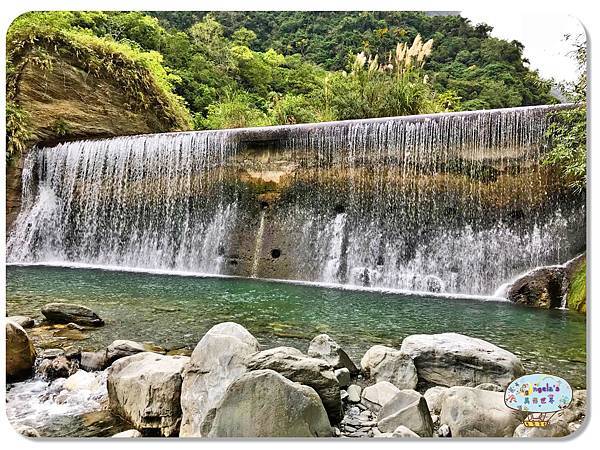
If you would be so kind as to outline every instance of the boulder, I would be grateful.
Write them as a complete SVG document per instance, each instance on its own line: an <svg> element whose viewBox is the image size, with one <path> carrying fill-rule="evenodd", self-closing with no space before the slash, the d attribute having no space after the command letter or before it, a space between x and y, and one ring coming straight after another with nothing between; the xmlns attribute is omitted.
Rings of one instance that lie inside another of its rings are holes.
<svg viewBox="0 0 600 450"><path fill-rule="evenodd" d="M331 423L335 424L339 422L343 415L340 394L340 387L331 365L324 360L306 356L299 350L289 347L279 347L262 351L251 356L248 360L248 370L272 369L281 374L290 380L312 387L319 395L328 414Z"/></svg>
<svg viewBox="0 0 600 450"><path fill-rule="evenodd" d="M425 399L428 405L429 411L434 414L439 414L441 407L443 396L448 389L447 387L439 386L435 386L428 389L424 394Z"/></svg>
<svg viewBox="0 0 600 450"><path fill-rule="evenodd" d="M53 380L59 378L67 378L76 373L79 368L77 361L69 360L63 354L50 359L44 359L37 368L37 372L44 378L48 380Z"/></svg>
<svg viewBox="0 0 600 450"><path fill-rule="evenodd" d="M65 351L61 349L55 348L49 348L43 350L40 356L40 358L45 359L53 359L59 356L61 356L65 355Z"/></svg>
<svg viewBox="0 0 600 450"><path fill-rule="evenodd" d="M28 377L31 373L35 362L36 353L27 333L19 324L11 321L6 321L6 372L7 380L11 381L18 380Z"/></svg>
<svg viewBox="0 0 600 450"><path fill-rule="evenodd" d="M106 364L109 365L118 359L146 351L143 345L134 341L128 340L115 340L107 347L106 352Z"/></svg>
<svg viewBox="0 0 600 450"><path fill-rule="evenodd" d="M393 432L391 437L400 438L419 438L420 436L416 433L405 426L401 425L400 424Z"/></svg>
<svg viewBox="0 0 600 450"><path fill-rule="evenodd" d="M449 426L446 424L442 424L438 429L437 433L438 437L451 437L451 432Z"/></svg>
<svg viewBox="0 0 600 450"><path fill-rule="evenodd" d="M361 360L361 366L366 373L377 382L383 381L387 381L393 384L399 389L414 389L417 385L418 380L416 368L410 356L398 350L388 347L380 345L375 345L368 350Z"/></svg>
<svg viewBox="0 0 600 450"><path fill-rule="evenodd" d="M148 435L174 436L178 434L181 418L181 412L180 401L183 370L190 358L182 356L164 356L149 352L145 352L116 360L108 370L107 384L110 409L115 413L131 423L137 429Z"/></svg>
<svg viewBox="0 0 600 450"><path fill-rule="evenodd" d="M464 385L469 386L476 386L482 383L493 383L505 387L514 379L524 374L524 370L519 358L510 352L481 339L474 338L455 333L445 333L432 335L411 335L404 339L401 347L401 351L411 356L417 369L419 379L439 385L448 386Z"/></svg>
<svg viewBox="0 0 600 450"><path fill-rule="evenodd" d="M213 326L202 338L193 351L190 362L183 375L182 393L181 397L182 417L180 436L185 437L201 437L201 425L208 411L216 406L223 396L229 385L247 371L246 364L247 357L259 350L259 342L242 326L231 321Z"/></svg>
<svg viewBox="0 0 600 450"><path fill-rule="evenodd" d="M517 427L527 414L520 411L512 410L505 405L503 393L483 390L470 387L463 387L457 386L450 389L444 394L440 416L440 422L449 426L452 437L511 437Z"/></svg>
<svg viewBox="0 0 600 450"><path fill-rule="evenodd" d="M382 406L392 399L400 390L392 384L386 381L383 381L367 387L362 391L361 398L361 402L370 410L376 413L380 410Z"/></svg>
<svg viewBox="0 0 600 450"><path fill-rule="evenodd" d="M354 385L350 385L347 389L348 397L348 401L352 403L359 403L361 400L361 387L358 385L352 384Z"/></svg>
<svg viewBox="0 0 600 450"><path fill-rule="evenodd" d="M98 371L103 370L109 365L107 359L106 350L102 351L94 352L81 352L80 363L81 368L87 371Z"/></svg>
<svg viewBox="0 0 600 450"><path fill-rule="evenodd" d="M104 322L95 312L88 308L80 305L64 303L52 303L42 306L42 313L48 322L55 323L67 324L71 322L81 325L96 326L100 326L104 325Z"/></svg>
<svg viewBox="0 0 600 450"><path fill-rule="evenodd" d="M329 363L335 369L339 369L346 368L353 375L358 373L358 369L354 363L347 354L331 337L326 334L320 334L311 341L309 345L307 354L311 357L322 359Z"/></svg>
<svg viewBox="0 0 600 450"><path fill-rule="evenodd" d="M34 326L34 321L32 318L25 316L11 316L6 318L8 319L6 320L16 323L22 327L23 328L30 328Z"/></svg>
<svg viewBox="0 0 600 450"><path fill-rule="evenodd" d="M512 302L523 305L541 308L561 308L564 296L568 288L569 282L565 267L560 265L541 267L531 270L510 283L506 288L505 297Z"/></svg>
<svg viewBox="0 0 600 450"><path fill-rule="evenodd" d="M351 376L350 371L346 368L342 368L340 369L336 369L334 372L340 386L340 387L344 388L348 387L351 383Z"/></svg>
<svg viewBox="0 0 600 450"><path fill-rule="evenodd" d="M202 435L210 437L330 437L334 434L319 395L311 387L291 381L273 370L256 370L244 374L230 384L218 405L208 413L202 425Z"/></svg>
<svg viewBox="0 0 600 450"><path fill-rule="evenodd" d="M523 424L521 424L515 429L513 437L522 438L535 438L558 437L562 437L571 434L567 423L563 420L559 420L551 423L544 427L527 427Z"/></svg>
<svg viewBox="0 0 600 450"><path fill-rule="evenodd" d="M130 429L119 433L114 434L112 437L115 438L135 438L142 437L142 435L139 431L134 429Z"/></svg>
<svg viewBox="0 0 600 450"><path fill-rule="evenodd" d="M425 437L431 437L433 434L433 424L425 398L416 391L407 389L399 392L390 400L383 405L380 410L377 419L377 427L382 432L393 432L400 426L405 426L420 436Z"/></svg>

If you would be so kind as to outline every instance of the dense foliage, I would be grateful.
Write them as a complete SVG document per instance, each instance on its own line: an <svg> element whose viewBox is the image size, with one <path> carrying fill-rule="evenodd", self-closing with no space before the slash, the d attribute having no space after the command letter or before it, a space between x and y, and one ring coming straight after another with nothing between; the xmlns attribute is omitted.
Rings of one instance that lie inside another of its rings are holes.
<svg viewBox="0 0 600 450"><path fill-rule="evenodd" d="M585 38L581 36L575 39L573 55L579 66L580 74L576 82L563 87L563 91L568 100L576 104L575 108L558 112L554 114L547 133L551 141L551 150L546 159L546 164L557 166L576 190L585 190L586 182L587 138L586 103L587 80L586 47Z"/></svg>
<svg viewBox="0 0 600 450"><path fill-rule="evenodd" d="M285 55L300 54L305 61L310 61L328 70L342 70L347 68L348 56L363 52L383 56L394 50L398 42L413 42L419 33L425 40L434 39L434 46L431 56L425 68L435 91L440 93L450 91L462 100L462 109L470 110L554 103L555 99L550 94L551 83L541 79L536 72L529 70L523 57L523 46L517 41L509 42L489 36L492 28L484 24L473 25L465 18L454 15L432 15L421 12L349 12L262 11L258 12L218 12L210 13L223 26L224 35L231 38L242 25L256 36L249 47L256 51L265 51L271 48ZM152 12L165 26L184 31L209 13L204 12Z"/></svg>
<svg viewBox="0 0 600 450"><path fill-rule="evenodd" d="M183 99L197 129L208 129L297 123L471 109L518 106L553 102L549 83L527 68L520 43L490 38L490 28L484 25L472 26L467 19L450 15L433 16L415 12L101 12L36 12L23 15L12 24L8 37L9 59L9 90L18 73L19 56L27 53L30 59L42 54L39 64L43 65L45 49L51 48L79 57L89 72L111 71L123 81L128 91L144 104L151 100L171 109L174 118L188 115L178 98ZM153 84L161 94L158 99L148 99L141 93L143 84ZM21 123L26 119L16 106L10 110L12 122ZM41 52L24 52L35 47Z"/></svg>

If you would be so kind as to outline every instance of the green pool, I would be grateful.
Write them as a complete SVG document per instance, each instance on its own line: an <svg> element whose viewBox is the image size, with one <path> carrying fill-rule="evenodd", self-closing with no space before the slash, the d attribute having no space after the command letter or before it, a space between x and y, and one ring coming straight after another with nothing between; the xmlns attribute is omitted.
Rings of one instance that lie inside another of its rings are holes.
<svg viewBox="0 0 600 450"><path fill-rule="evenodd" d="M371 345L380 344L398 347L405 336L417 333L457 332L484 339L520 355L529 372L542 371L565 377L575 388L584 388L586 384L586 317L569 311L531 309L504 302L463 299L416 297L402 294L345 290L251 279L215 278L110 271L106 270L36 266L6 266L7 315L29 315L40 318L42 304L57 301L74 302L90 307L106 320L106 325L87 333L87 338L78 343L85 349L97 350L118 338L152 342L168 349L187 347L192 349L207 330L216 323L230 321L240 323L256 336L264 347L290 345L306 351L309 341L317 334L326 332L342 345L357 362Z"/></svg>

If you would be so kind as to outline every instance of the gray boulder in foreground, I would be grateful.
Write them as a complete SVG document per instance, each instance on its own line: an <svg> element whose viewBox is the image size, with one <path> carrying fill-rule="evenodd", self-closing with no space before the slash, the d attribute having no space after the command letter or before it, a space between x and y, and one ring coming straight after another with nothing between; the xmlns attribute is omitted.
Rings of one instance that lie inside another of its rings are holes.
<svg viewBox="0 0 600 450"><path fill-rule="evenodd" d="M421 394L413 390L406 389L399 392L390 400L385 403L380 410L377 419L377 426L379 430L385 433L390 432L394 432L398 427L402 426L406 427L422 437L431 437L433 434L433 424L426 400Z"/></svg>
<svg viewBox="0 0 600 450"><path fill-rule="evenodd" d="M331 423L335 424L339 422L343 415L339 384L331 365L324 360L306 356L301 351L290 347L278 347L271 349L265 350L251 356L247 361L248 370L255 370L270 369L276 371L290 380L312 387L319 395L328 414Z"/></svg>
<svg viewBox="0 0 600 450"><path fill-rule="evenodd" d="M526 413L510 409L504 404L504 393L483 390L470 387L450 387L444 395L440 415L440 423L448 425L452 437L512 437L515 430L521 423Z"/></svg>
<svg viewBox="0 0 600 450"><path fill-rule="evenodd" d="M425 399L428 405L430 412L434 414L439 414L441 407L443 396L448 389L448 387L438 386L433 386L427 390L424 394Z"/></svg>
<svg viewBox="0 0 600 450"><path fill-rule="evenodd" d="M307 352L308 356L325 360L327 362L332 365L334 369L339 369L346 368L353 375L358 373L358 369L354 363L343 349L327 334L320 334L311 341Z"/></svg>
<svg viewBox="0 0 600 450"><path fill-rule="evenodd" d="M22 379L27 377L31 374L35 361L36 353L32 343L26 331L21 326L7 319L6 324L6 376L9 381Z"/></svg>
<svg viewBox="0 0 600 450"><path fill-rule="evenodd" d="M259 344L255 337L241 325L231 322L225 322L213 326L203 337L194 349L188 366L183 374L183 380L181 400L182 414L182 421L180 433L180 437L201 437L201 426L208 411L216 406L222 398L230 384L246 372L246 358L259 350Z"/></svg>
<svg viewBox="0 0 600 450"><path fill-rule="evenodd" d="M81 325L96 326L100 326L104 325L104 322L95 312L88 308L80 305L64 303L51 303L43 306L41 311L48 322L63 324L73 323Z"/></svg>
<svg viewBox="0 0 600 450"><path fill-rule="evenodd" d="M363 389L361 395L361 403L370 410L376 413L400 391L396 386L386 381L383 381Z"/></svg>
<svg viewBox="0 0 600 450"><path fill-rule="evenodd" d="M244 374L230 384L219 404L208 413L202 425L202 435L210 437L332 437L333 431L320 398L313 388L289 380L273 370L257 370Z"/></svg>
<svg viewBox="0 0 600 450"><path fill-rule="evenodd" d="M182 356L165 356L149 352L145 352L116 360L108 370L107 384L110 409L116 414L127 420L137 429L148 435L174 436L178 434L181 418L180 400L183 370L190 358Z"/></svg>
<svg viewBox="0 0 600 450"><path fill-rule="evenodd" d="M412 389L416 388L418 380L416 368L412 360L411 356L392 348L381 345L375 345L368 350L361 360L361 367L375 382L386 381L390 382L399 389Z"/></svg>
<svg viewBox="0 0 600 450"><path fill-rule="evenodd" d="M516 355L486 341L455 333L445 333L430 335L412 335L405 338L402 343L401 351L411 356L417 369L419 379L439 385L448 386L475 386L485 383L492 383L505 387L513 380L524 374L522 363Z"/></svg>

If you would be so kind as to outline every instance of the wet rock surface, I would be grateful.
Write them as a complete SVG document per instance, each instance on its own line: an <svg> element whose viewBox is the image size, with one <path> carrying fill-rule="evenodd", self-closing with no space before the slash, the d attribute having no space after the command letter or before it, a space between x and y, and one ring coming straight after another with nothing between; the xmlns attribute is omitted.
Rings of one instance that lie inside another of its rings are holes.
<svg viewBox="0 0 600 450"><path fill-rule="evenodd" d="M26 331L18 324L11 321L6 321L6 374L8 380L16 380L28 377L31 373L35 362L36 352L30 339Z"/></svg>
<svg viewBox="0 0 600 450"><path fill-rule="evenodd" d="M104 322L95 312L88 308L80 305L65 303L51 303L45 305L42 309L42 313L48 322L63 324L74 323L79 325L94 326L100 326L104 325Z"/></svg>

